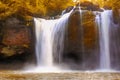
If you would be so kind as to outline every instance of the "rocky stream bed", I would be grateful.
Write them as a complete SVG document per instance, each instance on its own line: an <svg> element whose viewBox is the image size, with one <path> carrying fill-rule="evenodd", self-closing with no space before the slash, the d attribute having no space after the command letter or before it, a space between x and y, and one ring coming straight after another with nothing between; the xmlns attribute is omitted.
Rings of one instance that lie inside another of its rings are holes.
<svg viewBox="0 0 120 80"><path fill-rule="evenodd" d="M118 72L64 72L58 73L60 72L56 73L52 72L53 73L29 73L18 71L0 71L0 80L120 80L120 73Z"/></svg>

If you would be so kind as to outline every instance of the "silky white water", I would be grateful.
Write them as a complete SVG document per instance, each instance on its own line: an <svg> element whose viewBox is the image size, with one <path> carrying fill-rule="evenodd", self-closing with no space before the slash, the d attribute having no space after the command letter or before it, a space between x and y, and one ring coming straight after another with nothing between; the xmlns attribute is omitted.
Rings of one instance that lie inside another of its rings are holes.
<svg viewBox="0 0 120 80"><path fill-rule="evenodd" d="M96 18L99 28L99 32L100 36L99 34L100 38L99 36L100 40L100 69L103 70L111 70L111 66L110 55L110 47L109 42L110 44L109 38L110 34L109 36L109 30L110 26L111 18L112 11L110 10L105 10L105 11L96 16Z"/></svg>
<svg viewBox="0 0 120 80"><path fill-rule="evenodd" d="M53 61L52 48L52 39L53 41L52 32L54 27L56 23L56 20L49 20L39 19L35 18L35 22L36 28L35 27L36 37L36 55L37 59L36 57L37 61L37 65L48 66L52 66L53 65Z"/></svg>
<svg viewBox="0 0 120 80"><path fill-rule="evenodd" d="M53 29L55 26L57 20L47 20L39 18L34 18L35 24L36 39L36 52L37 66L34 70L36 72L52 71L57 70L58 69L54 67L53 69L53 57L52 50L53 38L52 33Z"/></svg>
<svg viewBox="0 0 120 80"><path fill-rule="evenodd" d="M64 39L65 29L67 25L68 17L69 19L70 14L72 11L71 12L64 14L60 19L52 20L47 20L39 18L34 18L35 23L35 27L36 41L36 54L37 64L37 68L33 71L37 71L42 72L40 71L46 72L50 72L59 71L58 67L56 67L56 65L54 64L54 54L52 53L58 54L58 56L59 57L55 56L56 57L59 58L59 62L60 62L62 58L61 58L60 54L62 53L64 47L63 43Z"/></svg>

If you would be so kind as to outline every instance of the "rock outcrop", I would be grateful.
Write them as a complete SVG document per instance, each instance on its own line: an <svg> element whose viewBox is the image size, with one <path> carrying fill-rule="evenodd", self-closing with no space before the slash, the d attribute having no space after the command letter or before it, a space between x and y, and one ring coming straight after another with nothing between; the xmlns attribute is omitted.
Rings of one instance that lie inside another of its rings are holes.
<svg viewBox="0 0 120 80"><path fill-rule="evenodd" d="M112 10L112 7L107 5L105 5L102 7L106 10Z"/></svg>
<svg viewBox="0 0 120 80"><path fill-rule="evenodd" d="M69 7L65 9L62 13L62 15L71 11L74 7L73 6L69 6Z"/></svg>
<svg viewBox="0 0 120 80"><path fill-rule="evenodd" d="M68 22L68 27L65 38L65 42L64 46L65 46L63 57L64 57L64 61L68 64L72 65L73 69L95 69L98 63L97 61L99 61L98 59L99 55L98 52L99 54L98 45L99 47L98 36L98 30L96 26L95 19L95 15L90 11L82 12L81 15L78 9L75 9L70 16ZM94 62L95 64L92 63Z"/></svg>
<svg viewBox="0 0 120 80"><path fill-rule="evenodd" d="M24 55L28 56L30 55L32 51L31 47L32 39L33 35L32 37L32 26L28 23L30 22L27 22L20 20L16 18L9 18L7 19L3 22L1 23L0 28L1 26L1 30L0 32L2 35L0 37L0 60L3 59L7 61L7 59L15 59L13 58L17 59L18 57L18 60L20 56L23 58L26 56Z"/></svg>

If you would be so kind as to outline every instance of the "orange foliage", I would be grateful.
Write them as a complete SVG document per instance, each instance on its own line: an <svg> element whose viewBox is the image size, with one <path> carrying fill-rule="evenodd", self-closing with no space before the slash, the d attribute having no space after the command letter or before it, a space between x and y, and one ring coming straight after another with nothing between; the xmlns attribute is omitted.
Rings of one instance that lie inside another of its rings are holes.
<svg viewBox="0 0 120 80"><path fill-rule="evenodd" d="M56 13L60 13L62 10L66 8L70 5L72 5L72 0L0 0L0 19L1 19L5 18L14 14L17 14L23 16L32 16L39 15L43 16L48 15L52 15Z"/></svg>

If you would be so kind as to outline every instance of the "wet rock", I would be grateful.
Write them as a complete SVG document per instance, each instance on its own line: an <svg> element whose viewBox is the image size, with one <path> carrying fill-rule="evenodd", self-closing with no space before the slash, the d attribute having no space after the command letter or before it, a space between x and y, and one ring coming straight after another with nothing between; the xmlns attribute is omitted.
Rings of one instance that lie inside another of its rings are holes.
<svg viewBox="0 0 120 80"><path fill-rule="evenodd" d="M110 6L105 5L102 7L106 10L112 10L112 7Z"/></svg>
<svg viewBox="0 0 120 80"><path fill-rule="evenodd" d="M113 10L113 20L115 24L116 24L120 23L120 14L119 9L115 8Z"/></svg>
<svg viewBox="0 0 120 80"><path fill-rule="evenodd" d="M79 62L81 62L79 61L83 58L81 56L80 58L80 54L82 54L82 42L81 44L82 40L82 35L78 33L82 33L81 32L80 24L81 26L80 19L80 12L78 11L74 11L71 15L69 19L68 26L68 30L66 30L67 32L65 39L65 45L64 43L65 47L64 51L65 49L64 56L66 60L67 58L72 60L71 61L73 60L74 63L76 63L76 61ZM79 56L79 57L78 59L77 56Z"/></svg>
<svg viewBox="0 0 120 80"><path fill-rule="evenodd" d="M70 12L74 7L73 6L69 6L69 7L65 9L62 13L63 14Z"/></svg>
<svg viewBox="0 0 120 80"><path fill-rule="evenodd" d="M59 19L60 17L60 15L58 15L53 18L55 19Z"/></svg>
<svg viewBox="0 0 120 80"><path fill-rule="evenodd" d="M66 10L66 13L70 12L74 7L73 6L69 6Z"/></svg>
<svg viewBox="0 0 120 80"><path fill-rule="evenodd" d="M82 16L79 11L79 10L76 9L74 12L73 11L69 18L68 24L68 28L66 33L64 47L64 55L63 53L64 60L66 63L72 65L73 69L95 69L99 61L98 58L99 57L98 52L99 52L98 47L99 46L98 39L98 33L95 21L95 15L90 11L82 12ZM93 63L93 60L95 64L91 64Z"/></svg>
<svg viewBox="0 0 120 80"><path fill-rule="evenodd" d="M84 44L87 49L89 49L95 46L96 43L95 42L97 38L96 34L97 36L97 30L95 20L95 15L91 12L86 12L84 13L83 14L82 23L83 31L84 35L83 33L84 37Z"/></svg>

